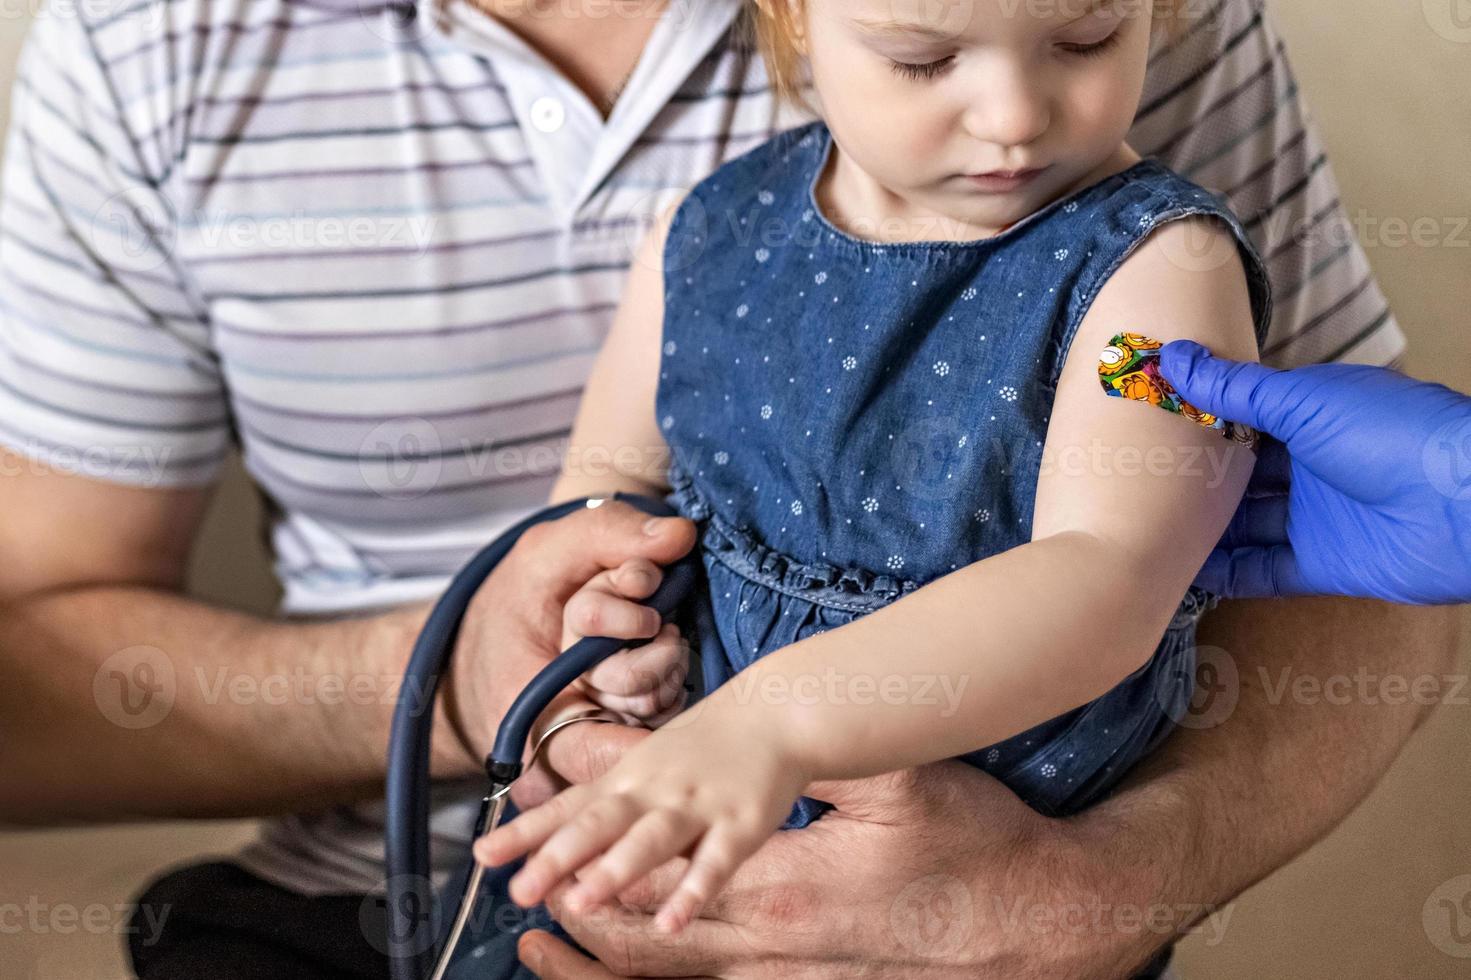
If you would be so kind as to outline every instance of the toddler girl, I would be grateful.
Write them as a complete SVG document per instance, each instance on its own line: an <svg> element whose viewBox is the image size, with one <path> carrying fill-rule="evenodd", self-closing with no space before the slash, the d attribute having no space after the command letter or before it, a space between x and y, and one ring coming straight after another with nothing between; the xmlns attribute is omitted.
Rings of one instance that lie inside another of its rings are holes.
<svg viewBox="0 0 1471 980"><path fill-rule="evenodd" d="M528 906L573 874L572 909L604 902L663 862L684 854L691 862L655 924L677 932L775 829L804 826L827 806L800 794L813 780L858 778L954 756L987 770L1039 811L1067 815L1097 800L1165 736L1191 689L1195 621L1215 599L1190 585L1242 496L1255 454L1178 400L1147 363L1152 338L1193 338L1232 358L1254 359L1271 314L1265 270L1240 224L1219 199L1123 143L1137 110L1151 38L1179 26L1166 8L1139 2L973 0L917 21L924 6L869 0L774 0L759 13L764 49L780 89L793 93L801 63L809 65L823 120L784 133L698 183L648 237L585 395L568 459L604 451L618 470L611 479L567 467L554 497L663 492L697 525L713 628L698 638L708 676L730 678L643 740L600 780L570 788L478 841L477 859L498 865L534 849L509 891ZM667 445L668 474L635 463ZM1172 412L1107 396L1121 391ZM615 598L605 578L588 589Z"/></svg>

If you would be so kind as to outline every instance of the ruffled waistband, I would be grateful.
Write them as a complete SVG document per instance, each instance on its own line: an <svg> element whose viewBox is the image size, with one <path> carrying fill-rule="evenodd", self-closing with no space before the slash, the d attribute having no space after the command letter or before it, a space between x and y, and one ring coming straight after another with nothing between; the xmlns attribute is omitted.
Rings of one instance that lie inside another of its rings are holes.
<svg viewBox="0 0 1471 980"><path fill-rule="evenodd" d="M672 465L668 476L672 488L666 499L679 513L701 526L700 543L706 555L753 583L824 606L860 613L879 609L920 588L925 583L863 568L836 566L828 563L805 561L767 546L747 531L732 524L712 508L691 479L677 464ZM1219 597L1191 585L1168 626L1171 631L1193 628L1204 613L1218 604Z"/></svg>
<svg viewBox="0 0 1471 980"><path fill-rule="evenodd" d="M666 500L683 515L702 526L700 542L707 555L752 582L817 604L854 612L867 612L880 608L921 587L922 583L862 568L837 566L829 563L803 561L765 545L750 533L732 524L713 510L688 475L675 464L668 475L672 489Z"/></svg>

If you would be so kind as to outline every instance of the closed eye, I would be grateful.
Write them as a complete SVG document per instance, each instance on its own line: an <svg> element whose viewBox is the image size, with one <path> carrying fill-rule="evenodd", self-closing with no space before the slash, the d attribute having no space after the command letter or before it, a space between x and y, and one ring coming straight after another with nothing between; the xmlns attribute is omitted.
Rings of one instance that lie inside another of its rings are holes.
<svg viewBox="0 0 1471 980"><path fill-rule="evenodd" d="M907 78L919 80L934 78L946 69L954 60L953 55L933 62L918 64L890 60L891 68L895 73Z"/></svg>
<svg viewBox="0 0 1471 980"><path fill-rule="evenodd" d="M1061 43L1057 46L1067 54L1083 57L1089 57L1101 55L1116 44L1120 38L1121 31L1116 30L1100 41L1088 44L1079 44Z"/></svg>

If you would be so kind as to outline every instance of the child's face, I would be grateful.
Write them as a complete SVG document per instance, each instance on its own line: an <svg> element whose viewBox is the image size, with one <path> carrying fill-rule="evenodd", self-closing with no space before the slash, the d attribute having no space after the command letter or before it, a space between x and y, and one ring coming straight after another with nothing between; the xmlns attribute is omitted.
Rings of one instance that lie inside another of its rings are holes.
<svg viewBox="0 0 1471 980"><path fill-rule="evenodd" d="M852 214L849 219L878 221L888 217L938 216L993 231L1011 224L1064 193L1093 182L1119 153L1140 100L1150 41L1150 0L1112 0L1101 5L1090 0L806 0L807 49L824 118L842 152L886 191L868 203L883 214ZM965 175L1047 168L1015 189L986 191Z"/></svg>

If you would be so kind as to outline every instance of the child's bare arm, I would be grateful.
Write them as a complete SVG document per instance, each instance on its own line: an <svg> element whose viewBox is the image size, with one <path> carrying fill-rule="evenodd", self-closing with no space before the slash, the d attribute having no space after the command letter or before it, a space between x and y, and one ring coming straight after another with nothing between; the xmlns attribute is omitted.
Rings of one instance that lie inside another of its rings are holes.
<svg viewBox="0 0 1471 980"><path fill-rule="evenodd" d="M617 490L659 496L667 487L668 450L654 418L664 312L663 251L670 221L680 202L676 201L660 216L644 238L632 262L619 309L586 385L561 474L550 495L553 503L584 496L609 495Z"/></svg>
<svg viewBox="0 0 1471 980"><path fill-rule="evenodd" d="M477 858L493 864L536 850L510 884L512 898L529 905L569 874L579 877L568 904L600 903L672 856L689 852L690 865L655 922L678 931L781 822L810 780L861 777L960 754L1009 736L1105 692L1149 657L1201 562L1224 529L1247 482L1254 455L1219 434L1162 411L1108 397L1099 388L1097 355L1117 332L1194 338L1241 359L1255 357L1244 275L1232 242L1215 226L1195 220L1172 223L1148 239L1099 292L1070 349L1049 423L1048 448L1054 457L1067 447L1107 449L1076 467L1044 462L1031 543L950 574L879 612L767 655L630 751L600 780L573 787L478 842ZM943 707L891 695L887 677L948 678L960 699ZM869 696L815 697L836 673L864 684Z"/></svg>
<svg viewBox="0 0 1471 980"><path fill-rule="evenodd" d="M668 452L653 418L663 319L662 251L677 201L661 215L643 239L631 265L620 305L584 392L561 474L549 498L552 503L588 496L607 496L619 491L662 497ZM646 559L632 559L617 568L601 572L566 600L562 608L564 650L588 635L652 641L614 655L584 674L574 686L587 700L656 728L683 709L690 652L674 624L663 625L658 613L643 603L661 583L662 571Z"/></svg>
<svg viewBox="0 0 1471 980"><path fill-rule="evenodd" d="M960 754L1009 737L1105 693L1151 657L1181 598L1233 515L1254 464L1254 453L1219 433L1157 408L1104 395L1098 377L1099 354L1116 334L1127 331L1163 339L1190 338L1236 358L1255 360L1256 352L1244 273L1230 233L1209 218L1172 221L1148 238L1100 290L1070 348L1050 420L1030 543L956 571L873 614L766 656L712 697L735 697L737 691L785 690L836 665L849 678L926 677L949 682L954 699L876 698L859 707L852 699L752 699L744 708L759 731L790 732L800 765L815 778L858 778Z"/></svg>

